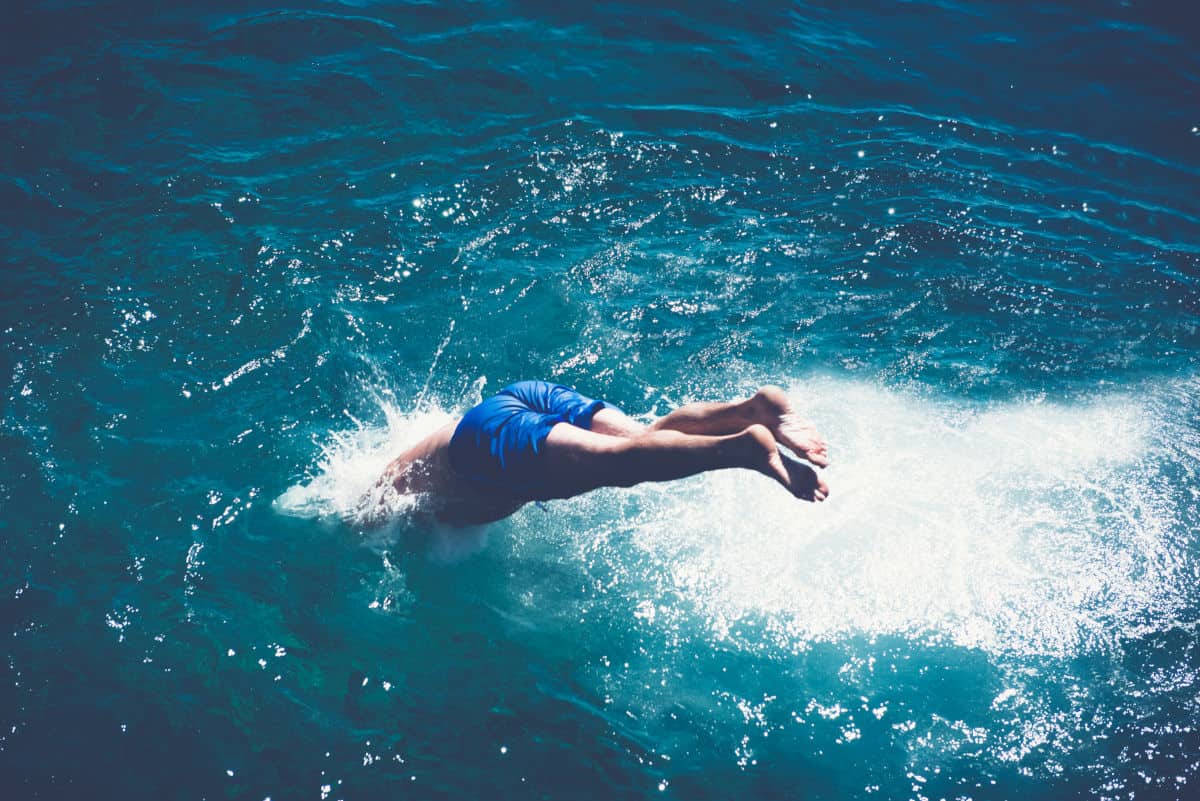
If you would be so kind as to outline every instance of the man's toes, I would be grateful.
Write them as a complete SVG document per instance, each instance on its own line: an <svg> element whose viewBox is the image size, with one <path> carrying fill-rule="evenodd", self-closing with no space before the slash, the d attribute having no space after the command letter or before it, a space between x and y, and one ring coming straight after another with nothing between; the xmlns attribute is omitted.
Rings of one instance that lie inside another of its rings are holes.
<svg viewBox="0 0 1200 801"><path fill-rule="evenodd" d="M827 451L824 445L809 448L799 452L799 454L817 466L824 467L828 465L829 461Z"/></svg>
<svg viewBox="0 0 1200 801"><path fill-rule="evenodd" d="M827 497L829 493L828 486L814 472L813 477L813 483L811 491L812 499L816 501L824 501Z"/></svg>

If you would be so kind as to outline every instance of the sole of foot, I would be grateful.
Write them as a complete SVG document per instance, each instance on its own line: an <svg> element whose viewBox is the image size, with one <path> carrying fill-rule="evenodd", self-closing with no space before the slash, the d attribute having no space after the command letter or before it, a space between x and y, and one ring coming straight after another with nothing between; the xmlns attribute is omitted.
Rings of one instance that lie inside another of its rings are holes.
<svg viewBox="0 0 1200 801"><path fill-rule="evenodd" d="M756 424L747 428L742 435L749 449L750 460L749 466L776 480L797 498L808 501L824 501L829 494L829 488L811 467L781 451L773 434L765 425Z"/></svg>
<svg viewBox="0 0 1200 801"><path fill-rule="evenodd" d="M828 446L811 422L796 414L793 410L785 392L778 386L765 386L753 397L759 408L762 421L778 442L803 458L820 467L829 465Z"/></svg>

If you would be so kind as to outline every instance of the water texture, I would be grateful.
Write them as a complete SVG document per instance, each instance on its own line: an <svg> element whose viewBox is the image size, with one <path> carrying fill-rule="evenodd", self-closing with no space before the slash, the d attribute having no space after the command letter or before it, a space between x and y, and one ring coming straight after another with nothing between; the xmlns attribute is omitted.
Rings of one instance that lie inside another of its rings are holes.
<svg viewBox="0 0 1200 801"><path fill-rule="evenodd" d="M8 798L353 799L406 798L1186 799L1200 786L1200 368L1200 31L1187 4L918 2L890 4L253 3L62 2L8 9L3 27L0 172L0 622L0 775ZM731 399L778 382L831 440L830 502L805 506L759 475L734 471L551 503L482 529L434 530L401 516L384 527L357 523L363 493L397 451L510 381L530 376L566 382L647 419L693 399Z"/></svg>

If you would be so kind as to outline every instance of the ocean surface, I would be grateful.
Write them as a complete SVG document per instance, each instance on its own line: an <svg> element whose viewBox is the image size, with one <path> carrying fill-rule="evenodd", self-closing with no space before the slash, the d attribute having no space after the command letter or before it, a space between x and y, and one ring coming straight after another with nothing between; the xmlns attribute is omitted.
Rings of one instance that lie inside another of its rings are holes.
<svg viewBox="0 0 1200 801"><path fill-rule="evenodd" d="M7 799L1197 799L1200 789L1200 31L1190 4L1127 2L687 3L453 2L46 2L6 7L0 52L0 794ZM360 496L399 449L512 380L556 379L648 420L690 400L741 398L763 383L779 383L831 442L830 501L804 505L761 476L738 470L533 506L484 529L435 530L399 514L383 527L359 523Z"/></svg>

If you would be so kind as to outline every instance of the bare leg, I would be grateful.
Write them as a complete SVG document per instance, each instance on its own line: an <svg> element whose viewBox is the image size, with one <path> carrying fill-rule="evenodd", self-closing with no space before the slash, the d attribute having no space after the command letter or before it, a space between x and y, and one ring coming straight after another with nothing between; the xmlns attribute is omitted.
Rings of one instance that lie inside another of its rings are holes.
<svg viewBox="0 0 1200 801"><path fill-rule="evenodd" d="M673 430L688 434L707 435L726 435L741 431L753 424L764 425L778 442L822 468L828 464L827 446L812 424L795 414L783 390L774 386L762 387L753 397L742 401L730 403L705 402L688 404L655 421L649 428L653 431Z"/></svg>
<svg viewBox="0 0 1200 801"><path fill-rule="evenodd" d="M646 425L630 418L622 412L612 407L606 407L597 411L593 416L590 430L596 433L620 437L633 437L644 433L649 429Z"/></svg>
<svg viewBox="0 0 1200 801"><path fill-rule="evenodd" d="M808 500L823 500L829 490L810 468L780 453L775 438L765 426L754 423L738 433L721 436L694 435L672 430L651 430L634 437L611 436L559 423L551 431L545 442L547 465L556 482L554 490L559 497L569 497L604 486L628 487L644 481L668 481L712 470L738 467L752 469L774 479L797 497Z"/></svg>

